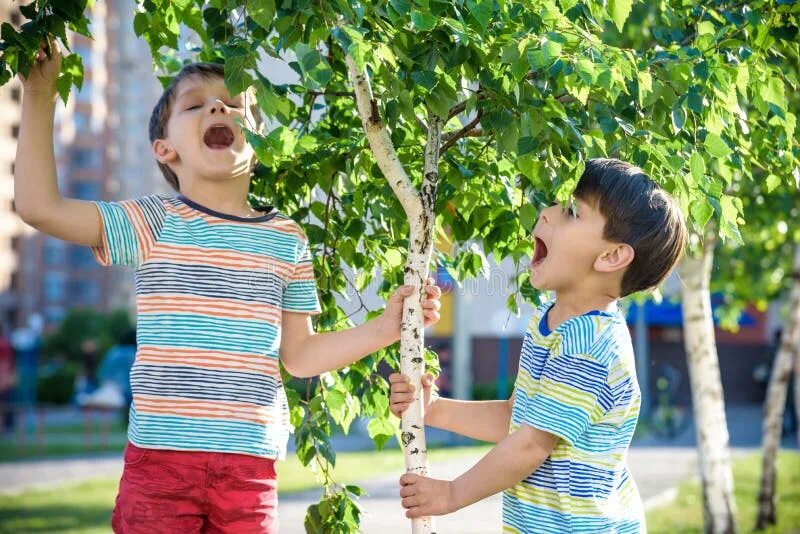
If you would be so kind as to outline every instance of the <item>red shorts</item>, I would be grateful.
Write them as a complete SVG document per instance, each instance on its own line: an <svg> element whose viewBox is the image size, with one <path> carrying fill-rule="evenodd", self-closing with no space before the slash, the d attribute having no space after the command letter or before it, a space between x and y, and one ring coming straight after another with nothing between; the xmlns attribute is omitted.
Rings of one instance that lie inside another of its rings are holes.
<svg viewBox="0 0 800 534"><path fill-rule="evenodd" d="M112 518L112 527L115 533L134 534L174 533L179 534L199 533L274 534L278 532L277 508L277 484L274 460L238 454L144 449L129 443L125 450L123 472Z"/></svg>

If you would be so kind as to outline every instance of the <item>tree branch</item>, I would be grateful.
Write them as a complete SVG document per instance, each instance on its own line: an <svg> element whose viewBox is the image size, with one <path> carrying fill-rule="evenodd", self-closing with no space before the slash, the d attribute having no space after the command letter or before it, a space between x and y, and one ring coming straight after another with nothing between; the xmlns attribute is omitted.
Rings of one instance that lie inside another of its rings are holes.
<svg viewBox="0 0 800 534"><path fill-rule="evenodd" d="M331 91L325 90L327 91L308 91L308 94L316 96L327 96L346 97L355 98L355 92L339 91Z"/></svg>
<svg viewBox="0 0 800 534"><path fill-rule="evenodd" d="M457 115L461 114L465 110L468 101L466 100L458 103L450 109L447 119L448 120ZM479 89L476 93L478 100L486 99L490 96L482 89Z"/></svg>
<svg viewBox="0 0 800 534"><path fill-rule="evenodd" d="M482 110L478 110L476 116L468 123L459 130L454 133L447 136L447 139L442 147L439 152L443 153L452 146L460 139L464 137L478 125L482 116Z"/></svg>
<svg viewBox="0 0 800 534"><path fill-rule="evenodd" d="M377 163L402 205L410 220L421 216L423 209L419 195L398 157L387 129L377 112L377 103L374 98L367 73L358 68L350 54L344 56L348 67L349 76L354 87L358 112L369 144Z"/></svg>

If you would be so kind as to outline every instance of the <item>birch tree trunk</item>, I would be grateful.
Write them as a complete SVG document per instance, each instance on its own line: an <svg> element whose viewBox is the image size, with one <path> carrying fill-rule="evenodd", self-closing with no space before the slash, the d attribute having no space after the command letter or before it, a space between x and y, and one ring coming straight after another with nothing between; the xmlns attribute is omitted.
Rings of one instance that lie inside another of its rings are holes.
<svg viewBox="0 0 800 534"><path fill-rule="evenodd" d="M705 532L711 534L736 533L735 510L729 440L711 307L709 285L714 252L715 238L706 238L700 257L686 256L682 263L680 270L684 285L682 297L682 308L684 320L684 339L690 377L698 445L703 496Z"/></svg>
<svg viewBox="0 0 800 534"><path fill-rule="evenodd" d="M351 81L354 87L359 115L368 141L377 163L399 200L408 218L410 228L407 260L404 269L404 284L415 286L418 291L404 300L400 345L401 372L407 375L415 389L414 400L401 417L401 436L407 471L424 476L428 474L427 451L424 427L424 410L421 379L424 369L424 321L420 300L428 274L432 250L435 216L434 212L438 180L438 164L442 122L431 113L429 119L425 156L423 181L420 191L416 190L397 156L388 131L379 114L378 105L373 96L367 73L359 69L351 56L347 55L346 60ZM435 531L432 517L412 519L412 534L431 534Z"/></svg>
<svg viewBox="0 0 800 534"><path fill-rule="evenodd" d="M784 410L786 405L788 384L795 363L798 359L798 340L800 340L800 277L795 277L790 295L789 312L783 331L779 348L772 366L764 410L762 466L756 529L761 529L776 523L775 491L776 477L776 458L781 439ZM795 251L793 271L800 274L800 244ZM797 381L794 386L797 392Z"/></svg>

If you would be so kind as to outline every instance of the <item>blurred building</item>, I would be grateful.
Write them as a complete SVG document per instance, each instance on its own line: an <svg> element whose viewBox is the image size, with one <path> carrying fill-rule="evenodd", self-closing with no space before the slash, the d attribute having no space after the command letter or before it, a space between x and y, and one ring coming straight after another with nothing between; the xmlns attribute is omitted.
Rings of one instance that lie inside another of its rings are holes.
<svg viewBox="0 0 800 534"><path fill-rule="evenodd" d="M66 105L59 102L56 113L54 137L59 187L62 195L86 200L116 200L167 191L167 187L152 157L147 132L150 112L162 90L153 73L149 48L133 33L134 0L112 0L95 3L90 15L93 40L80 35L70 35L71 51L81 56L84 68L84 82L80 91L74 88ZM0 296L1 320L14 324L21 324L32 314L41 314L47 327L57 324L72 307L87 307L104 310L134 307L132 272L124 269L105 269L96 264L88 248L69 244L40 234L22 223L13 212L13 159L16 151L15 136L19 126L20 84L15 82L0 88L0 107L4 117L10 117L8 131L0 131ZM0 0L2 19L19 25L20 19L16 1Z"/></svg>
<svg viewBox="0 0 800 534"><path fill-rule="evenodd" d="M21 93L21 83L15 79L0 88L0 116L4 119L0 131L0 325L13 326L20 320L19 309L22 264L19 260L20 249L23 243L23 235L31 233L15 213L13 199L13 178L16 143L19 128ZM21 16L18 10L18 4L9 0L0 0L0 21L9 22L18 28L21 22Z"/></svg>

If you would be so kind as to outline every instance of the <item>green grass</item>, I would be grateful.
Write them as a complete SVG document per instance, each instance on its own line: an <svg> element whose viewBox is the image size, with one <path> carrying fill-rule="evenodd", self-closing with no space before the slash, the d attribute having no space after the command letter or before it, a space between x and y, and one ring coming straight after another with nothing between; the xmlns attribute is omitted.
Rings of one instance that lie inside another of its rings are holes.
<svg viewBox="0 0 800 534"><path fill-rule="evenodd" d="M34 490L11 496L0 496L0 533L102 533L110 533L109 520L118 487L118 478L112 476L45 490ZM379 452L373 451L342 453L338 455L334 478L339 483L348 484L392 473L400 475L404 467L404 458L398 449L392 449ZM319 487L314 474L293 456L278 465L280 495ZM490 448L486 446L436 449L429 454L430 462L435 463L459 456L484 454Z"/></svg>
<svg viewBox="0 0 800 534"><path fill-rule="evenodd" d="M703 518L700 484L695 481L681 484L677 498L673 502L654 509L647 513L648 534L702 533ZM800 533L800 453L784 451L778 457L777 505L778 524L774 527L759 532L765 534L777 534ZM757 498L759 490L760 465L761 457L757 453L735 461L733 466L739 532L754 532L757 510Z"/></svg>

